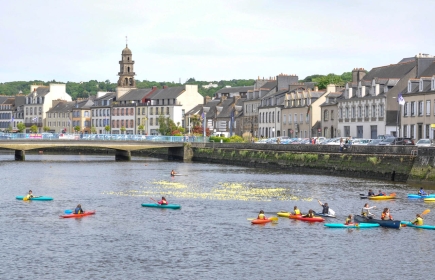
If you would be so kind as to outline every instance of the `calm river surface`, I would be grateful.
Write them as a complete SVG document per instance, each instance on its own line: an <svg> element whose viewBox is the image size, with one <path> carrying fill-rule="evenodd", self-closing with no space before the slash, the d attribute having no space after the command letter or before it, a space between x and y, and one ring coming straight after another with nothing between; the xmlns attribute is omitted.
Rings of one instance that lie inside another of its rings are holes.
<svg viewBox="0 0 435 280"><path fill-rule="evenodd" d="M424 217L427 224L435 224L435 205L405 198L407 193L416 192L416 187L379 181L316 175L288 174L273 171L212 164L170 162L158 159L134 157L131 162L116 163L113 156L47 155L27 155L25 162L13 162L13 155L0 155L0 167L2 178L0 197L2 208L0 212L0 279L278 279L431 279L434 259L435 231L411 228L393 229L327 229L320 223L313 224L281 218L277 224L253 225L246 218L255 217L262 208L268 217L280 210L291 210L295 204L304 212L310 208L320 211L317 199L328 203L339 217L329 222L343 222L349 213L358 213L365 202L378 206L374 212L378 218L383 207L389 207L395 219L408 220L427 209L433 211ZM358 194L366 192L369 188L397 194L398 200L374 202L360 199ZM182 204L182 210L153 209L141 207L141 203L151 203L150 197L157 199L163 195L172 203ZM74 208L79 202L85 210L96 210L97 214L79 219L59 219L65 210ZM55 200L47 202L35 201L27 202L15 200L15 196L26 194L30 188L35 195L51 196ZM169 177L171 169L187 176Z"/></svg>

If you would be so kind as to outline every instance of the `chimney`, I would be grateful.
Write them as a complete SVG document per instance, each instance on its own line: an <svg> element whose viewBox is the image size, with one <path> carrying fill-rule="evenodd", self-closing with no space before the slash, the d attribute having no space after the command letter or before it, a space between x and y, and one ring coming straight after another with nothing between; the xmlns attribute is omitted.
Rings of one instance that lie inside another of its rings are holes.
<svg viewBox="0 0 435 280"><path fill-rule="evenodd" d="M315 86L314 89L314 91L318 91L318 86Z"/></svg>
<svg viewBox="0 0 435 280"><path fill-rule="evenodd" d="M164 84L163 89L167 89L168 87L169 86L165 85Z"/></svg>
<svg viewBox="0 0 435 280"><path fill-rule="evenodd" d="M155 90L157 87L158 86L152 86L152 90Z"/></svg>
<svg viewBox="0 0 435 280"><path fill-rule="evenodd" d="M207 96L205 96L204 99L204 105L206 105L210 100L211 102L211 97Z"/></svg>
<svg viewBox="0 0 435 280"><path fill-rule="evenodd" d="M363 69L365 68L359 68L358 75L358 82L361 81L366 74L365 70Z"/></svg>

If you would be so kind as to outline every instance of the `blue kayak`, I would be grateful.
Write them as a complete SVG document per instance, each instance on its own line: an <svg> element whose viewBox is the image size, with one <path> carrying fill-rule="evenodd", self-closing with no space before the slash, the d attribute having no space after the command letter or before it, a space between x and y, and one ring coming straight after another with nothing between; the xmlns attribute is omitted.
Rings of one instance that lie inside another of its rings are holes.
<svg viewBox="0 0 435 280"><path fill-rule="evenodd" d="M406 225L406 227L411 227L424 229L428 229L435 230L435 226L429 225L420 225L422 226L412 224L410 221L401 221L402 226L403 225Z"/></svg>
<svg viewBox="0 0 435 280"><path fill-rule="evenodd" d="M347 224L333 223L328 223L323 225L326 227L333 228L368 228L379 227L380 225L376 223L358 223L346 225Z"/></svg>
<svg viewBox="0 0 435 280"><path fill-rule="evenodd" d="M408 194L408 196L407 194L408 198L415 198L419 199L430 198L435 198L435 194L424 195L422 196L423 195L413 194Z"/></svg>
<svg viewBox="0 0 435 280"><path fill-rule="evenodd" d="M141 207L146 207L161 208L178 209L182 208L181 207L180 205L176 204L169 204L165 205L154 203L145 203L141 204L143 206Z"/></svg>
<svg viewBox="0 0 435 280"><path fill-rule="evenodd" d="M50 201L54 199L52 197L44 196L39 196L37 197L33 197L27 200L45 201ZM16 196L16 199L21 200L27 196Z"/></svg>

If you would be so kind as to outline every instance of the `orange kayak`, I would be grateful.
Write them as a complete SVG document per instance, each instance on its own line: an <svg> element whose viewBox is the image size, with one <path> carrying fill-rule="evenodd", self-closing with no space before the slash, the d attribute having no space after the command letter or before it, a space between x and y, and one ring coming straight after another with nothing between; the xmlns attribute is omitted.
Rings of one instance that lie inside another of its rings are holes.
<svg viewBox="0 0 435 280"><path fill-rule="evenodd" d="M72 213L70 214L60 215L61 218L80 218L86 216L95 214L97 212L94 210L92 211L85 211L84 213L80 214L76 214Z"/></svg>
<svg viewBox="0 0 435 280"><path fill-rule="evenodd" d="M273 221L270 219L255 219L250 222L253 224L263 224L268 223Z"/></svg>

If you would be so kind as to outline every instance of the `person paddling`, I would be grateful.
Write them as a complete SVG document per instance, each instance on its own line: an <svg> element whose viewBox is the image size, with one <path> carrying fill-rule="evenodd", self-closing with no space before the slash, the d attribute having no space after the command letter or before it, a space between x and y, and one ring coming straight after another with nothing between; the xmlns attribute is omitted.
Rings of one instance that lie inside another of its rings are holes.
<svg viewBox="0 0 435 280"><path fill-rule="evenodd" d="M378 192L377 196L386 196L386 194L380 190L379 189L379 194Z"/></svg>
<svg viewBox="0 0 435 280"><path fill-rule="evenodd" d="M367 202L362 209L361 214L363 217L370 218L371 218L375 215L371 213L370 212L370 211L368 210L376 208L376 206L369 207L369 205Z"/></svg>
<svg viewBox="0 0 435 280"><path fill-rule="evenodd" d="M260 210L260 211L258 215L257 219L266 220L267 219L265 215L263 210Z"/></svg>
<svg viewBox="0 0 435 280"><path fill-rule="evenodd" d="M418 192L418 195L423 196L427 196L428 194L428 192L427 194L423 188L422 186Z"/></svg>
<svg viewBox="0 0 435 280"><path fill-rule="evenodd" d="M156 202L161 205L168 205L168 203L165 197L162 196L162 199L160 201Z"/></svg>
<svg viewBox="0 0 435 280"><path fill-rule="evenodd" d="M352 214L348 214L350 215L346 218L345 225L348 225L353 224L352 219L353 215L352 217Z"/></svg>
<svg viewBox="0 0 435 280"><path fill-rule="evenodd" d="M370 189L369 188L368 195L369 196L375 196L375 193Z"/></svg>
<svg viewBox="0 0 435 280"><path fill-rule="evenodd" d="M32 191L33 190L29 190L28 194L26 196L26 200L28 200L34 197Z"/></svg>
<svg viewBox="0 0 435 280"><path fill-rule="evenodd" d="M424 224L424 221L420 214L416 214L416 218L413 222L412 220L412 224L420 226Z"/></svg>
<svg viewBox="0 0 435 280"><path fill-rule="evenodd" d="M329 208L328 203L324 203L324 204L319 200L318 199L318 203L323 207L322 214L330 214L329 212Z"/></svg>
<svg viewBox="0 0 435 280"><path fill-rule="evenodd" d="M293 214L296 215L300 215L301 213L297 206L294 206L294 210Z"/></svg>
<svg viewBox="0 0 435 280"><path fill-rule="evenodd" d="M171 176L175 176L176 173L173 169L171 172Z"/></svg>
<svg viewBox="0 0 435 280"><path fill-rule="evenodd" d="M314 218L314 214L315 215L313 210L311 209L309 209L308 213L302 217L310 218Z"/></svg>
<svg viewBox="0 0 435 280"><path fill-rule="evenodd" d="M83 214L84 212L84 211L81 206L81 204L78 204L74 211L74 214Z"/></svg>
<svg viewBox="0 0 435 280"><path fill-rule="evenodd" d="M383 213L381 215L381 219L384 220L393 220L393 218L390 213L389 208L384 208Z"/></svg>

